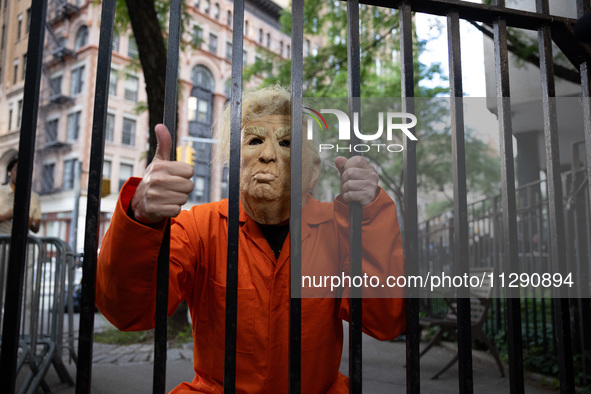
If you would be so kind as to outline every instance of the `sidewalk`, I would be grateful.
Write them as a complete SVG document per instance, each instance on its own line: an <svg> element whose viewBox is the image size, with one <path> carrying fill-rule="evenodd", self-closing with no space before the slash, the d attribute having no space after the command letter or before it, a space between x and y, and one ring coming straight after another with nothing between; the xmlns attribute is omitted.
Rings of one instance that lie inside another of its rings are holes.
<svg viewBox="0 0 591 394"><path fill-rule="evenodd" d="M93 349L92 394L143 394L152 392L152 374L153 344L141 344L122 346L95 343ZM406 392L405 343L381 342L364 335L363 346L363 390L367 393L379 393ZM454 351L446 347L435 347L421 359L421 390L425 393L458 393L457 363L446 372L437 380L430 380L431 376L453 357ZM482 352L474 352L473 364L474 392L497 394L509 392L509 377L501 378L492 358ZM191 381L193 376L192 344L185 344L181 349L168 349L166 385L168 391L183 381ZM60 383L52 367L46 379L53 392L59 394L75 394L75 389ZM555 391L530 381L526 381L526 393L546 393ZM340 370L346 374L348 370L347 329L345 329L345 347ZM75 365L67 365L75 381ZM100 327L102 316L97 314L97 327Z"/></svg>

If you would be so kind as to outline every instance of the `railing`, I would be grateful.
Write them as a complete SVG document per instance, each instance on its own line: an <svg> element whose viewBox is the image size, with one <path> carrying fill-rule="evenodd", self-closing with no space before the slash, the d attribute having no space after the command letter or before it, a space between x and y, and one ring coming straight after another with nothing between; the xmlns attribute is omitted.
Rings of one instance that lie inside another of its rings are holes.
<svg viewBox="0 0 591 394"><path fill-rule="evenodd" d="M22 305L22 316L18 339L19 350L16 373L20 375L18 393L36 393L39 387L45 390L49 389L43 378L53 364L60 380L74 385L73 381L62 360L66 350L72 359L77 360L74 342L74 328L72 307L68 311L68 336L64 338L64 328L65 304L72 305L72 298L75 258L67 244L57 238L39 238L31 236L28 239L24 275L24 291ZM7 235L0 235L0 295L14 285L7 276L8 260L11 238ZM3 311L9 308L4 299L0 299ZM4 313L0 317L0 324L4 319ZM3 346L7 343L0 342Z"/></svg>
<svg viewBox="0 0 591 394"><path fill-rule="evenodd" d="M484 5L455 0L371 0L363 3L398 9L401 20L401 43L402 97L409 98L414 96L412 11L446 16L449 41L449 57L452 127L454 199L453 234L448 243L455 257L454 273L468 272L470 260L469 210L466 199L466 166L464 154L464 133L459 26L460 18L493 24L502 176L502 193L497 203L499 208L498 223L502 223L503 271L516 272L521 256L517 217L518 195L515 191L506 27L511 26L538 31L545 141L547 156L548 224L546 229L549 259L555 272L564 272L558 260L567 253L566 236L563 232L565 218L559 168L556 110L551 98L555 96L551 43L553 38L580 71L582 95L584 99L584 124L586 139L591 135L590 74L588 52L576 42L570 32L575 20L549 15L548 0L536 0L536 12L525 12L506 8L504 0L495 0L493 5ZM32 0L23 121L19 148L20 156L8 277L14 285L7 289L0 368L2 372L0 387L14 393L21 306L24 281L27 224L40 82L46 1ZM84 273L77 382L77 393L90 393L94 297L104 136L115 0L103 0L91 152L86 225ZM234 20L232 88L232 156L230 164L230 215L229 224L225 392L234 392L235 372L236 266L237 262L236 235L237 231L240 117L242 89L242 28L244 16L244 0L235 0L234 5ZM301 154L302 130L303 0L293 0L292 12L292 152L291 267L293 279L300 277L301 257L298 252L300 239L300 204ZM419 247L416 200L417 170L414 143L407 142L405 148L405 189L404 213L406 272L412 273L419 269ZM556 291L554 303L554 325L561 392L574 392L570 306L569 300ZM524 392L521 321L523 314L518 294L508 293L502 318L506 318L511 392ZM473 392L469 299L458 299L457 309L459 337L459 386L462 393ZM418 300L412 292L407 301L407 392L416 393L420 391ZM297 392L300 388L300 303L296 279L290 306L290 391ZM353 99L359 95L358 1L347 1L349 21L349 94ZM351 298L352 314L350 392L360 392L362 374L358 298ZM157 336L155 376L164 376L165 354L159 350L165 338L161 329ZM351 240L359 241L359 210L351 207ZM589 11L589 1L575 1L579 18ZM169 55L169 72L177 69L178 59ZM359 247L354 243L351 248L353 271ZM162 392L162 382L155 379L154 392ZM168 95L167 107L174 108L175 96ZM160 302L166 304L166 292L159 288ZM586 140L586 156L591 157L591 141ZM169 41L168 49L178 50L177 42ZM179 10L179 0L172 2L171 9ZM156 321L166 320L160 308ZM167 264L167 251L163 249L163 264ZM413 112L412 104L407 104L406 111ZM179 18L173 10L170 18ZM355 108L355 100L351 100L351 109Z"/></svg>

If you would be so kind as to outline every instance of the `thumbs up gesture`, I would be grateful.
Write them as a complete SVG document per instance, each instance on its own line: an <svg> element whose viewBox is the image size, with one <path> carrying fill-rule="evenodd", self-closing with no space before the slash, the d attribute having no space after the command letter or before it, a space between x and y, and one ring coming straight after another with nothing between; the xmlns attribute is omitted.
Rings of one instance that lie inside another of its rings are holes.
<svg viewBox="0 0 591 394"><path fill-rule="evenodd" d="M335 159L335 164L340 174L340 189L343 200L347 202L359 202L362 206L366 206L373 202L379 193L378 184L379 177L374 167L370 164L366 158L359 156L354 156L348 159L344 157L340 156Z"/></svg>
<svg viewBox="0 0 591 394"><path fill-rule="evenodd" d="M188 195L194 190L194 185L191 179L194 171L192 166L186 163L174 161L170 161L170 154L172 146L171 137L167 128L163 124L156 125L155 131L158 143L155 156L151 164L147 167L142 180L138 186L131 202L131 207L137 220L145 224L151 224L159 222L168 217L174 217L180 213L182 205L188 201Z"/></svg>

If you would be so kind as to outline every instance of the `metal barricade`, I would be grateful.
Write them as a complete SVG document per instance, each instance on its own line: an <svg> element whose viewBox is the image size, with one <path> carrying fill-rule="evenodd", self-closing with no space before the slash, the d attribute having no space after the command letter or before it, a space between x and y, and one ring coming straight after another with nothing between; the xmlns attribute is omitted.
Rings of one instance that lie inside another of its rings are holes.
<svg viewBox="0 0 591 394"><path fill-rule="evenodd" d="M16 372L19 377L18 393L35 393L40 386L45 390L49 389L43 378L52 364L60 379L73 385L73 381L62 361L63 339L64 303L66 292L72 293L72 276L67 280L67 274L73 266L73 260L68 245L58 239L28 236L24 275L24 289L22 301L22 313L18 344L19 348ZM0 288L3 290L11 286L6 275L11 237L7 235L0 235ZM70 324L71 355L76 355L73 351L73 324ZM2 298L2 310L6 309L6 302ZM72 321L72 312L70 307L69 320ZM3 322L3 313L0 322Z"/></svg>

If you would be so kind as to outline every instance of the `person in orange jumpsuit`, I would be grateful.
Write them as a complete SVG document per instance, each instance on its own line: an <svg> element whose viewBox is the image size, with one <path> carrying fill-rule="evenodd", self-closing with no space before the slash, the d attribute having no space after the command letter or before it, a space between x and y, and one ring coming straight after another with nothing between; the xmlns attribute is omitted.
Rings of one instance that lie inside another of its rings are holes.
<svg viewBox="0 0 591 394"><path fill-rule="evenodd" d="M193 187L191 165L168 161L171 143L168 131L162 124L156 127L158 143L157 154L142 178L131 178L123 187L108 231L102 243L97 272L96 303L106 318L120 330L146 330L154 327L157 258L163 236L165 219L172 217L168 309L170 316L182 300L188 301L192 323L195 377L192 382L179 384L171 393L223 393L224 345L228 205L226 200L193 207L190 211L180 211ZM283 393L288 391L289 291L290 136L290 93L284 89L276 87L246 94L243 98L240 187L236 393ZM363 271L375 273L403 274L403 253L394 201L377 185L378 177L373 167L362 157L338 158L334 161L341 175L341 193L332 204L320 202L307 193L314 188L320 174L320 158L310 143L305 145L302 166L303 201L302 220L302 267L306 274L341 274L348 271L348 202L357 201L363 206L363 239L380 241L363 243ZM347 290L338 289L334 294L302 299L301 342L302 393L348 393L348 378L339 372L343 341L342 319L348 320ZM363 299L363 332L381 340L395 339L405 328L404 300L400 298ZM220 129L222 146L228 146L229 112L227 107Z"/></svg>

